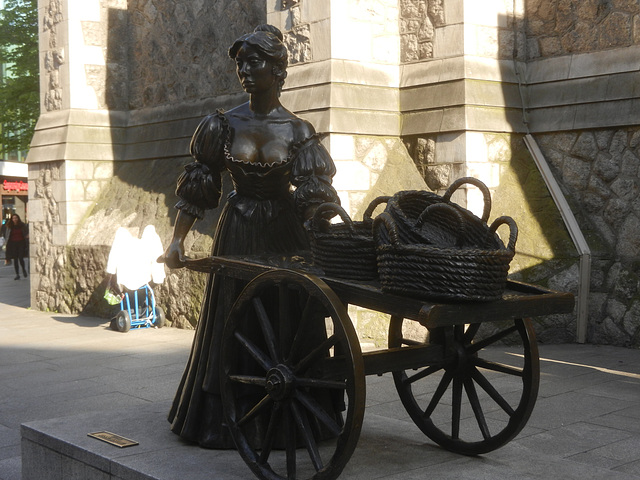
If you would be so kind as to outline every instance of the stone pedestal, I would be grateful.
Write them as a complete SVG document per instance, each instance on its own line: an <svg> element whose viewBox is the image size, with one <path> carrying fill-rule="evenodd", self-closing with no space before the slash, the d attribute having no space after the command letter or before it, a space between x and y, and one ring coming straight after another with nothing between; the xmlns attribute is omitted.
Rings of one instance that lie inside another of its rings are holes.
<svg viewBox="0 0 640 480"><path fill-rule="evenodd" d="M169 406L164 403L147 408L128 409L124 404L120 410L35 422L22 426L22 480L58 480L81 479L104 480L170 480L181 478L192 480L208 480L215 477L236 480L251 478L251 473L235 451L217 451L207 450L186 444L170 431L166 416ZM108 431L139 442L136 446L120 448L88 436L89 432Z"/></svg>
<svg viewBox="0 0 640 480"><path fill-rule="evenodd" d="M22 425L22 480L174 480L178 479L201 480L221 479L228 480L245 480L255 478L236 450L208 450L184 443L180 438L170 432L166 416L169 406L163 403L129 410L125 404L122 409L30 423ZM414 426L407 428L407 422L371 414L367 415L357 447L340 478L372 478L382 472L391 477L441 462L442 450L425 447L425 436ZM105 430L139 442L136 446L120 448L90 437L87 433ZM380 462L380 452L394 461ZM425 449L429 450L430 455L425 455Z"/></svg>

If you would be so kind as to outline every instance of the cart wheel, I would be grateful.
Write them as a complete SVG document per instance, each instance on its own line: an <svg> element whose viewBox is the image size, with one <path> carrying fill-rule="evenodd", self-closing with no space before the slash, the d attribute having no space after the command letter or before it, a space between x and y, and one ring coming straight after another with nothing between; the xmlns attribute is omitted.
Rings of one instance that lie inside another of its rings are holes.
<svg viewBox="0 0 640 480"><path fill-rule="evenodd" d="M118 332L128 332L131 327L131 318L129 312L122 309L116 316L115 321Z"/></svg>
<svg viewBox="0 0 640 480"><path fill-rule="evenodd" d="M165 325L166 321L166 317L164 311L160 306L156 305L155 310L155 319L153 325L158 328L162 328Z"/></svg>
<svg viewBox="0 0 640 480"><path fill-rule="evenodd" d="M357 336L343 304L332 290L317 277L291 271L277 270L261 274L248 284L239 296L230 313L223 334L221 356L221 388L226 421L239 453L256 476L261 479L334 479L338 477L355 449L361 429L365 405L365 386L363 360Z"/></svg>
<svg viewBox="0 0 640 480"><path fill-rule="evenodd" d="M534 332L530 319L507 321L436 328L430 332L416 322L404 321L399 317L392 317L389 332L389 347L407 347L431 342L445 345L445 354L441 362L411 371L393 371L397 391L405 408L417 426L431 439L447 450L466 455L477 455L497 449L515 437L528 421L537 397L540 376L538 350ZM416 340L416 324L421 332Z"/></svg>

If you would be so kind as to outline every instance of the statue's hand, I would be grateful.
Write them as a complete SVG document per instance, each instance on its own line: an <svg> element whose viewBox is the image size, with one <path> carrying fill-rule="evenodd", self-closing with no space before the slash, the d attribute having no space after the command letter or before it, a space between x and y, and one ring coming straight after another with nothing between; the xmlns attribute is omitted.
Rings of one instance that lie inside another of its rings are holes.
<svg viewBox="0 0 640 480"><path fill-rule="evenodd" d="M164 263L170 268L180 268L184 267L185 261L187 258L184 252L184 247L181 241L175 240L177 241L172 242L165 251L164 254L156 260L160 263Z"/></svg>

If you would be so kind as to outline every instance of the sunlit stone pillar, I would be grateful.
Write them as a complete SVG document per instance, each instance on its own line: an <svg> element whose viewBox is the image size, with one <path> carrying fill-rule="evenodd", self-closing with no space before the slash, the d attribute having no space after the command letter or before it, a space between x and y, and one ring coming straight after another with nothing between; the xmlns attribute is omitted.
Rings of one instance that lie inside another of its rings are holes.
<svg viewBox="0 0 640 480"><path fill-rule="evenodd" d="M113 161L118 158L125 116L118 114L109 92L105 88L106 78L109 74L114 85L118 83L114 77L126 75L125 57L112 49L107 59L107 37L123 27L127 16L117 14L126 8L126 0L39 0L40 68L41 115L38 121L27 161L29 165L31 241L31 296L32 306L41 310L59 310L55 295L45 294L38 288L41 282L47 283L45 290L52 291L51 284L62 290L65 282L63 272L67 260L64 247L68 244L76 228L90 210L101 188L113 175ZM120 104L126 103L126 91L119 91ZM126 42L126 35L120 35L120 42Z"/></svg>
<svg viewBox="0 0 640 480"><path fill-rule="evenodd" d="M273 6L267 12L268 21L286 32L291 57L289 71L282 99L286 106L313 123L317 130L326 135L324 141L337 164L338 172L334 180L345 209L354 216L359 215L373 198L405 188L424 188L424 183L400 140L401 118L398 108L400 71L399 66L400 41L398 20L400 9L397 0L292 0L268 3Z"/></svg>
<svg viewBox="0 0 640 480"><path fill-rule="evenodd" d="M517 68L524 51L524 37L520 27L523 17L523 2L498 0L479 2L472 0L400 0L401 46L400 110L403 117L402 134L424 173L429 187L435 190L442 190L454 179L464 175L479 177L492 189L498 187L501 167L493 162L496 149L490 145L496 134L508 134L525 131ZM470 190L470 205L481 202L478 191Z"/></svg>

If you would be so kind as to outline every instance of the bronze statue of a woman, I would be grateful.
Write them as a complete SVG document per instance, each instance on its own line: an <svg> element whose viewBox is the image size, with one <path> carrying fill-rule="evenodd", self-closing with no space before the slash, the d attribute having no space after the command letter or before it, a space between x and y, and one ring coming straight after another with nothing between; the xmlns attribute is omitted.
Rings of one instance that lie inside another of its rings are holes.
<svg viewBox="0 0 640 480"><path fill-rule="evenodd" d="M234 187L222 212L214 238L212 255L243 255L297 252L308 249L308 240L302 224L310 218L318 205L325 202L338 202L338 197L331 184L335 171L334 163L320 142L311 124L295 115L281 105L279 97L286 75L288 52L282 41L282 33L273 26L263 25L237 39L229 49L229 56L236 61L237 74L243 88L251 96L248 102L228 111L211 114L202 121L193 136L190 149L195 161L187 165L178 180L177 193L180 199L176 206L179 210L172 240L164 255L165 262L171 269L184 266L184 239L196 220L203 217L204 210L217 207L221 193L221 173L224 168L230 172ZM209 448L234 448L231 436L224 426L219 382L220 338L228 312L243 286L240 281L212 275L208 280L190 357L174 400L169 416L172 431L185 439Z"/></svg>

